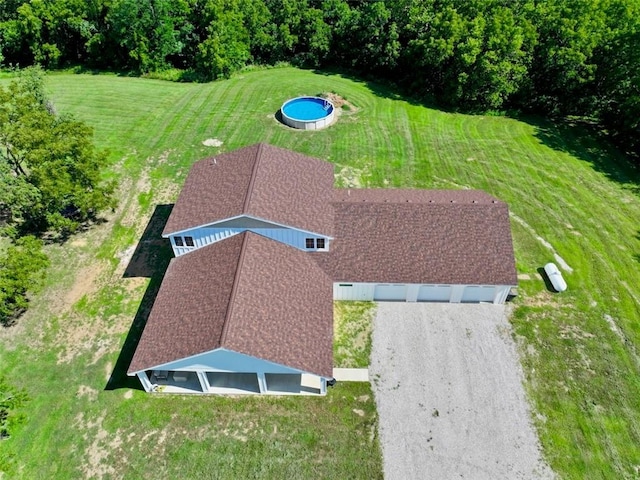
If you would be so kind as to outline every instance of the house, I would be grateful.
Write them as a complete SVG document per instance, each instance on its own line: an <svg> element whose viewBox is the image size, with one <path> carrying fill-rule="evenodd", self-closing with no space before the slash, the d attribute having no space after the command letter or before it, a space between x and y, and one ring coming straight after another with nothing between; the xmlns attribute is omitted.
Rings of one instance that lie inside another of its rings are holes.
<svg viewBox="0 0 640 480"><path fill-rule="evenodd" d="M471 190L334 189L333 164L265 144L258 144L194 163L162 234L170 240L175 256L168 268L127 374L138 376L145 390L189 393L324 394L332 378L333 299L348 300L503 303L517 280L507 205L484 192Z"/></svg>

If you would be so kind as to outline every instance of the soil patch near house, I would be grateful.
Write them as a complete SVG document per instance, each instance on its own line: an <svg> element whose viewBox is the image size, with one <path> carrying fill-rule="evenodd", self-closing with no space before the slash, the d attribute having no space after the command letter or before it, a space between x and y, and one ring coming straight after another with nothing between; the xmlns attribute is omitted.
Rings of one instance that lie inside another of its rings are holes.
<svg viewBox="0 0 640 480"><path fill-rule="evenodd" d="M425 471L433 479L472 478L477 480L514 479L551 479L555 475L543 461L537 436L531 422L531 414L522 383L523 376L508 320L508 307L494 305L380 303L374 321L372 357L370 371L379 417L385 479L423 479Z"/></svg>
<svg viewBox="0 0 640 480"><path fill-rule="evenodd" d="M335 301L334 306L334 366L340 368L364 368L369 367L371 347L371 337L375 307L374 302Z"/></svg>

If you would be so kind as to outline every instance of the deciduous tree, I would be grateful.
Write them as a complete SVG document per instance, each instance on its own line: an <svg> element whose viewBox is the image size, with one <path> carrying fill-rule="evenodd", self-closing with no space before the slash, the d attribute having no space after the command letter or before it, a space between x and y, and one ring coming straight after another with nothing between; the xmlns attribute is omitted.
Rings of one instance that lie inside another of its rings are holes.
<svg viewBox="0 0 640 480"><path fill-rule="evenodd" d="M44 278L49 261L47 257L42 250L42 242L33 236L26 236L19 239L0 256L0 324L7 326L15 322L16 318L28 308L28 293L36 291L40 286Z"/></svg>
<svg viewBox="0 0 640 480"><path fill-rule="evenodd" d="M8 223L22 231L43 232L49 230L63 234L74 231L81 223L93 217L101 210L114 206L114 182L102 182L101 171L106 161L106 153L96 150L92 142L92 130L87 125L70 117L57 115L44 93L42 74L39 69L28 69L18 80L11 83L8 88L0 88L0 173L8 187L0 197L0 212Z"/></svg>

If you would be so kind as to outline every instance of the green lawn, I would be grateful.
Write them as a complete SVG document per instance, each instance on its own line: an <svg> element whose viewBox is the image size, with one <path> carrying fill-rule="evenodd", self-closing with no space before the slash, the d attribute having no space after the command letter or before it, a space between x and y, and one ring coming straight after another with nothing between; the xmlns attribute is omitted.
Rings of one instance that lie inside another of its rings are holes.
<svg viewBox="0 0 640 480"><path fill-rule="evenodd" d="M9 478L179 478L309 478L375 478L381 475L375 408L369 386L339 385L325 398L247 399L153 396L124 388L105 390L134 318L138 320L160 278L154 272L142 277L124 275L131 254L157 206L173 202L191 164L198 158L262 141L333 161L340 185L483 189L510 204L518 270L522 276L513 321L546 458L561 478L636 478L640 470L640 274L640 179L620 155L599 145L580 127L550 124L534 118L525 120L446 113L409 102L378 86L337 76L283 68L249 72L226 81L198 86L122 77L60 74L48 77L48 88L59 112L73 113L95 127L97 143L110 151L110 174L121 180L120 206L105 223L49 249L53 262L47 285L17 327L0 333L0 364L12 384L26 388L31 399L23 411L27 420L14 436L0 445L0 466L10 469ZM355 106L327 131L297 132L278 124L273 117L284 100L296 95L335 92ZM574 270L564 274L570 289L561 295L550 294L537 271L556 254ZM221 148L204 147L201 142L212 137L225 142ZM148 256L161 262L163 254Z"/></svg>
<svg viewBox="0 0 640 480"><path fill-rule="evenodd" d="M334 301L334 366L341 368L367 368L369 364L372 345L372 336L373 318L375 314L375 303L371 302L339 301Z"/></svg>

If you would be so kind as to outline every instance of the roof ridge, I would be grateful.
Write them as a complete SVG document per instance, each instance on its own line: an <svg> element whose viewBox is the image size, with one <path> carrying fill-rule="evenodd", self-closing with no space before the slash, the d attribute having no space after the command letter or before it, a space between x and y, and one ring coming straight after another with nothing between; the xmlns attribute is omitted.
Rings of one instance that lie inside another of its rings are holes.
<svg viewBox="0 0 640 480"><path fill-rule="evenodd" d="M245 255L246 248L245 248L249 238L248 232L244 232L239 235L244 235L243 241L241 247L233 283L228 305L220 337L220 347L223 347L227 337L228 333L230 320L233 312L233 307L239 282L239 278L241 273Z"/></svg>
<svg viewBox="0 0 640 480"><path fill-rule="evenodd" d="M264 143L260 142L262 143L258 143L258 150L256 153L256 159L252 169L251 177L250 182L248 186L245 198L243 205L243 213L246 214L250 203L257 174L258 169L262 155Z"/></svg>

